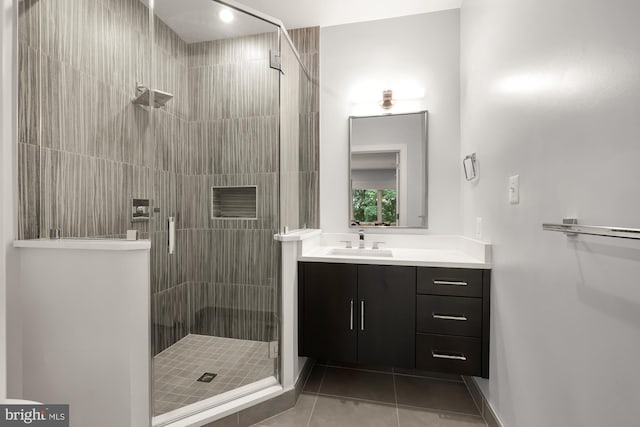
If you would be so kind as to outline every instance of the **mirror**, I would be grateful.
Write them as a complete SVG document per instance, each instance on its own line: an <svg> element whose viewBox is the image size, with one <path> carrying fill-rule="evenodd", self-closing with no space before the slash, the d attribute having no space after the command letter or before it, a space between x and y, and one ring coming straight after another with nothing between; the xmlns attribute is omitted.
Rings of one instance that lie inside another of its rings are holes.
<svg viewBox="0 0 640 427"><path fill-rule="evenodd" d="M350 167L350 210L349 215L351 227L394 227L427 228L427 110L414 113L359 117L349 117Z"/></svg>

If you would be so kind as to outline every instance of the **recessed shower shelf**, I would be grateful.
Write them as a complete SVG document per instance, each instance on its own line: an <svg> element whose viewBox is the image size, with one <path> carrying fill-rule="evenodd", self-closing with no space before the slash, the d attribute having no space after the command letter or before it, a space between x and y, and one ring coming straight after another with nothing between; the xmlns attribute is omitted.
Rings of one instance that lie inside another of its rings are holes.
<svg viewBox="0 0 640 427"><path fill-rule="evenodd" d="M253 220L257 219L257 186L253 185L247 186L211 187L211 215L212 219L248 219Z"/></svg>

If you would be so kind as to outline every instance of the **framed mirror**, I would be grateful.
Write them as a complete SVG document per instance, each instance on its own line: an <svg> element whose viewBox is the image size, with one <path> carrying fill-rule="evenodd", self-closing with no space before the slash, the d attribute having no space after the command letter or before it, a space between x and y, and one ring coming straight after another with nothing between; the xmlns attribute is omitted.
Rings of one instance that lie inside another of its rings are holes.
<svg viewBox="0 0 640 427"><path fill-rule="evenodd" d="M350 226L355 228L368 227L388 227L427 228L428 197L427 199L428 111L422 111L414 113L393 114L378 116L350 116L349 121L350 171L349 178L349 210Z"/></svg>

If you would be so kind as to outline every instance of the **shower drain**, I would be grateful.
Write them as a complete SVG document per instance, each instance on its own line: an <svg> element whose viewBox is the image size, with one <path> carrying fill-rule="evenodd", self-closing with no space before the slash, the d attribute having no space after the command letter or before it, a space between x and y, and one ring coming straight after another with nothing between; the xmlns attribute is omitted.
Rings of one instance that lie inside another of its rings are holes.
<svg viewBox="0 0 640 427"><path fill-rule="evenodd" d="M197 381L201 382L210 383L217 375L218 374L210 373L204 373L199 377Z"/></svg>

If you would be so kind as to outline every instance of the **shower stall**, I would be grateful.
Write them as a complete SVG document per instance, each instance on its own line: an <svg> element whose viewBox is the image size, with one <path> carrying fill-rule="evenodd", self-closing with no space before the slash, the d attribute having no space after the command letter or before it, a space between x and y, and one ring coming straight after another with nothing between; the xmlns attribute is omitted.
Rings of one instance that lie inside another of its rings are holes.
<svg viewBox="0 0 640 427"><path fill-rule="evenodd" d="M281 322L280 244L273 235L318 226L318 30L313 28L287 31L279 20L226 0L21 0L19 4L18 57L18 209L18 239L42 239L58 233L64 238L121 239L134 229L139 238L151 240L150 282L153 425L163 425L279 381L281 368L279 348Z"/></svg>

